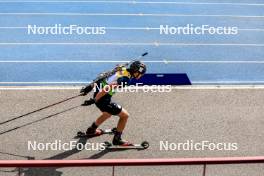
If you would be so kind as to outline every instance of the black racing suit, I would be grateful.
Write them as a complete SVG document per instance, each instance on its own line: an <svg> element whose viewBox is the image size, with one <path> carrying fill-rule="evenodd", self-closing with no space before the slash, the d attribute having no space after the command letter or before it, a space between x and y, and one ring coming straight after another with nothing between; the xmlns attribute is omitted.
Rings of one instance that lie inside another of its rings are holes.
<svg viewBox="0 0 264 176"><path fill-rule="evenodd" d="M101 91L104 86L111 84L116 84L119 86L124 86L129 84L131 77L130 73L125 69L127 68L122 68L122 70L120 71L118 71L113 75L108 78L101 81L97 82L96 90L94 94L94 98L95 98L97 94ZM111 100L113 93L114 95L114 90L112 90L102 97L95 103L98 108L103 112L106 112L113 115L117 115L122 111L122 107L123 106L119 105Z"/></svg>

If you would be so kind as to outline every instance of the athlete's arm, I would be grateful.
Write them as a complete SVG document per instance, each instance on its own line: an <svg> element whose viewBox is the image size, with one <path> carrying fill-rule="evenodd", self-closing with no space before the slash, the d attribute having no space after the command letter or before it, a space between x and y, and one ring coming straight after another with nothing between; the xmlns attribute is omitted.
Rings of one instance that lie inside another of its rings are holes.
<svg viewBox="0 0 264 176"><path fill-rule="evenodd" d="M129 78L124 76L125 77L121 77L117 79L117 81L110 83L112 84L107 85L107 89L108 88L107 90L105 86L102 90L98 91L100 92L96 95L95 99L95 103L96 102L101 98L112 90L119 86L124 86L128 85L129 81Z"/></svg>
<svg viewBox="0 0 264 176"><path fill-rule="evenodd" d="M117 87L119 85L117 83L113 83L109 85L106 86L110 88L110 90L106 89L106 87L105 87L97 93L96 97L95 98L95 102L99 101L101 98L113 89Z"/></svg>

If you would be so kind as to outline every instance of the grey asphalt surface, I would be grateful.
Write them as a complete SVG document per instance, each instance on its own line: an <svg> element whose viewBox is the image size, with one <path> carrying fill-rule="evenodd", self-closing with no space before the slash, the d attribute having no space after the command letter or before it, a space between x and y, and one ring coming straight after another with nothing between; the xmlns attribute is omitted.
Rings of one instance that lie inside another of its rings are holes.
<svg viewBox="0 0 264 176"><path fill-rule="evenodd" d="M141 89L136 93L118 93L113 97L114 101L122 105L131 114L123 137L132 142L141 142L145 140L150 141L150 148L146 150L117 150L111 151L107 150L99 151L80 150L74 149L67 151L61 150L33 151L28 149L28 141L35 141L39 143L49 143L58 140L65 144L71 141L77 141L81 143L87 143L96 144L112 140L112 136L106 135L89 139L74 139L77 130L85 130L101 113L95 106L83 107L78 106L89 97L79 97L61 104L7 123L0 125L0 142L0 160L27 159L82 159L131 158L168 158L201 157L264 156L264 120L263 116L264 94L264 89L173 89L170 93L144 93ZM78 94L78 90L0 90L0 106L1 122L72 96ZM116 167L116 176L131 175L144 175L193 176L198 176L202 175L203 166L164 166L160 167ZM26 168L22 169L23 176L42 176L47 175L52 176L111 175L112 167L87 168ZM242 165L213 165L207 166L206 176L264 176L264 164L244 164ZM189 140L196 142L207 141L215 143L237 143L237 150L212 150L206 149L202 151L188 150L160 150L160 141L167 141L171 143L183 143ZM0 168L0 175L6 176L18 174L16 168ZM101 126L101 128L111 128L115 126L119 117L112 117Z"/></svg>

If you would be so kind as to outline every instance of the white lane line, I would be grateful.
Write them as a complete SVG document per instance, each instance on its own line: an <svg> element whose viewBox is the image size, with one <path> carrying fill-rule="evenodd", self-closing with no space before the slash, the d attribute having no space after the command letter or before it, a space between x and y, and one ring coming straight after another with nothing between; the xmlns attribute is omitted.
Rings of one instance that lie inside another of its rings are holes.
<svg viewBox="0 0 264 176"><path fill-rule="evenodd" d="M264 45L264 44L248 43L161 43L157 42L143 43L137 43L113 42L95 42L91 43L85 42L81 43L75 42L77 43L69 42L64 43L62 42L57 42L59 43L51 42L46 42L42 43L38 42L26 42L28 43L20 42L15 43L11 42L7 43L8 42L2 42L4 43L0 43L0 45L101 45L124 46L167 46L238 46L257 47L263 47Z"/></svg>
<svg viewBox="0 0 264 176"><path fill-rule="evenodd" d="M142 17L142 16L161 17L215 17L240 18L264 18L264 16L262 15L219 15L212 15L194 14L154 14L136 13L0 13L0 15L7 16L11 15L28 16L138 16Z"/></svg>
<svg viewBox="0 0 264 176"><path fill-rule="evenodd" d="M238 89L264 89L264 85L192 85L190 86L173 86L172 89L176 89L177 91L177 89L182 90L188 89L195 90L202 90L219 89L229 90Z"/></svg>
<svg viewBox="0 0 264 176"><path fill-rule="evenodd" d="M194 84L215 84L213 85L218 84L220 85L223 84L221 85L226 84L264 84L264 81L191 81L193 85Z"/></svg>
<svg viewBox="0 0 264 176"><path fill-rule="evenodd" d="M264 60L226 60L222 61L212 60L169 60L163 59L165 60L160 60L156 59L158 60L142 60L146 63L162 63L166 64L173 63L185 63L198 64L202 63L207 64L264 64ZM115 63L130 62L129 60L0 60L0 63Z"/></svg>
<svg viewBox="0 0 264 176"><path fill-rule="evenodd" d="M136 45L135 46L139 45L146 46L153 46L151 45L158 46L254 46L252 47L258 46L263 47L264 45L264 44L246 43L161 43L157 42L143 43L137 43L113 42L95 42L91 43L87 42L80 43L76 42L77 43L69 42L64 43L62 42L57 42L59 43L51 42L43 42L45 43L37 42L26 42L28 43L22 42L16 42L18 43L10 42L2 42L4 43L0 43L0 45L112 45L123 46L127 45L130 46Z"/></svg>
<svg viewBox="0 0 264 176"><path fill-rule="evenodd" d="M0 84L87 84L87 82L0 82Z"/></svg>
<svg viewBox="0 0 264 176"><path fill-rule="evenodd" d="M230 84L263 84L264 82L264 81L191 81L192 84L208 84L219 85L223 84L221 85ZM65 81L67 82L0 82L0 84L85 84L90 83L90 81L84 82L75 82L67 81L69 82Z"/></svg>
<svg viewBox="0 0 264 176"><path fill-rule="evenodd" d="M216 2L184 2L166 1L112 1L114 0L108 1L90 1L82 0L84 1L75 0L77 1L63 0L60 1L56 0L52 1L48 0L38 0L40 1L30 0L16 1L10 0L12 1L0 1L0 3L19 3L17 2L24 3L106 3L117 4L115 3L124 4L157 4L164 5L169 4L169 5L173 4L180 5L222 5L241 6L264 6L264 4L262 3L242 3Z"/></svg>
<svg viewBox="0 0 264 176"><path fill-rule="evenodd" d="M145 31L154 30L160 30L160 28L150 27L104 27L108 30L147 30ZM259 31L264 32L264 29L262 28L238 28L238 31ZM0 26L0 29L28 29L28 27L22 27L16 26L18 27L14 26L13 27L11 26Z"/></svg>
<svg viewBox="0 0 264 176"><path fill-rule="evenodd" d="M0 86L0 90L79 90L83 87L79 86L24 86L20 87L14 86L10 87L6 86Z"/></svg>
<svg viewBox="0 0 264 176"><path fill-rule="evenodd" d="M183 85L181 86L172 86L171 89L174 90L183 90L187 89L194 90L201 90L206 89L204 90L217 89L225 89L229 90L236 89L264 89L264 85L191 85L185 86L187 85ZM10 87L6 86L0 86L0 90L79 90L83 87L81 86L14 86ZM149 89L149 90L153 90L156 86L151 86L143 88L146 90ZM143 89L142 87L138 87L137 90L141 90ZM135 88L125 88L128 89L134 89L135 91Z"/></svg>
<svg viewBox="0 0 264 176"><path fill-rule="evenodd" d="M252 28L253 29L247 28L239 28L238 31L259 31L263 32L264 30L264 29L260 28L254 28L256 29Z"/></svg>

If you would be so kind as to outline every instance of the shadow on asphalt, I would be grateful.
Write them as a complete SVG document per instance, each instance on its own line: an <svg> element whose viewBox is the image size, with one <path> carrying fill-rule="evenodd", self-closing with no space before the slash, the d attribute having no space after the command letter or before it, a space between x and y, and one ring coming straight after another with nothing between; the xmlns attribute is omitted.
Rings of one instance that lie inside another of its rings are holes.
<svg viewBox="0 0 264 176"><path fill-rule="evenodd" d="M144 150L146 149L138 149L128 148L126 149L122 148L118 148L116 149L106 149L100 152L89 157L90 158L84 158L87 159L98 159L102 157L108 153L113 152L120 152L130 150L135 150L139 151Z"/></svg>
<svg viewBox="0 0 264 176"><path fill-rule="evenodd" d="M20 174L24 176L60 176L64 173L56 170L62 167L50 167L48 168L21 168L20 170ZM47 158L43 159L46 160L61 160L66 158L77 153L81 152L81 150L79 150L76 148L74 148L74 149L60 153L54 156ZM80 143L83 145L88 141L88 138L80 138L77 142L77 144Z"/></svg>
<svg viewBox="0 0 264 176"><path fill-rule="evenodd" d="M79 107L81 106L79 105L77 106L75 106L60 112L44 117L35 121L30 122L22 125L20 126L15 127L11 129L1 132L0 131L0 135L7 134L5 133L11 132L15 130L17 130L24 127L28 126L41 121L45 120L60 114L70 111Z"/></svg>
<svg viewBox="0 0 264 176"><path fill-rule="evenodd" d="M9 170L0 170L0 172L4 173L9 172L16 172L24 176L48 176L46 175L53 176L62 176L63 172L59 171L56 170L63 167L50 167L48 168L16 168L12 170L8 171ZM80 107L79 105L78 105L60 112L44 117L35 121L31 122L25 124L11 129L0 133L0 135L13 131L44 120L66 112L74 109ZM57 154L57 155L46 158L43 160L61 160L80 152L82 151L75 148L74 149ZM98 153L93 155L88 158L84 158L87 159L98 159L110 152L120 152L128 150L145 150L143 149L122 149L118 148L120 149L107 149L103 150ZM28 160L33 160L36 158L34 157L28 156L24 156L16 154L1 152L0 153L0 154L4 154L12 156L20 157L24 158ZM77 144L80 143L83 145L85 145L89 139L96 137L95 135L94 137L87 138L89 137L82 138L78 138Z"/></svg>
<svg viewBox="0 0 264 176"><path fill-rule="evenodd" d="M56 170L64 167L50 167L48 168L21 168L20 171L19 171L21 175L26 176L48 176L46 175L53 176L62 176L63 172L59 171ZM79 150L76 148L75 148L72 150L66 151L58 154L54 156L44 159L45 160L61 160L66 158L77 153L81 152L81 150ZM138 151L143 150L145 149L122 149L118 148L120 149L106 149L85 159L98 159L102 157L108 153L113 152L120 152L128 150L138 150ZM89 138L80 138L78 142L76 143L81 143L82 145L86 144ZM13 171L17 171L18 173L18 168L17 168Z"/></svg>

